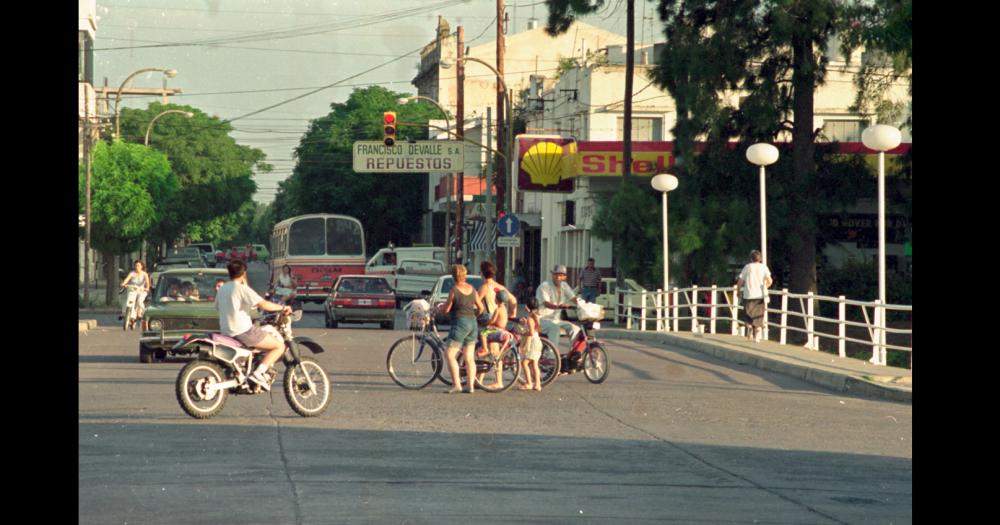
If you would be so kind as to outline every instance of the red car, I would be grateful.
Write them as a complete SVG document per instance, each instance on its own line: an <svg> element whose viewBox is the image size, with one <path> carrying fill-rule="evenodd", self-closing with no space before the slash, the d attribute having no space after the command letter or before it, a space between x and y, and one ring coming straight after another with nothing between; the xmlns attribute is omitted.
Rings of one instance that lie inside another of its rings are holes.
<svg viewBox="0 0 1000 525"><path fill-rule="evenodd" d="M248 252L246 246L238 246L231 248L229 255L230 259L240 259L244 261L255 261L257 257L256 251L252 250Z"/></svg>

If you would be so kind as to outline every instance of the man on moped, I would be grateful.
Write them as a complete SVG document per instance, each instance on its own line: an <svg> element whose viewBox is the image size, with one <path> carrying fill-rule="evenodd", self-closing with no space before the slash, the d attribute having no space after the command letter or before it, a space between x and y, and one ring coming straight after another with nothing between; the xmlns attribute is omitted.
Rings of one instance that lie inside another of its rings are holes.
<svg viewBox="0 0 1000 525"><path fill-rule="evenodd" d="M556 265L552 271L552 280L541 283L536 292L536 297L539 306L538 311L542 332L547 334L548 337L558 349L560 338L560 327L567 326L570 330L570 341L574 340L580 328L574 324L560 319L561 310L574 307L572 303L576 298L575 294L566 282L567 276L567 268L563 265Z"/></svg>
<svg viewBox="0 0 1000 525"><path fill-rule="evenodd" d="M247 347L265 351L265 356L259 365L248 378L266 390L271 390L265 374L274 363L280 359L285 350L284 341L273 327L269 326L262 327L254 325L248 309L252 307L269 312L282 312L289 315L292 310L290 306L284 306L262 299L247 283L247 263L235 258L226 266L231 280L219 288L215 303L219 313L220 327L222 334L236 339Z"/></svg>

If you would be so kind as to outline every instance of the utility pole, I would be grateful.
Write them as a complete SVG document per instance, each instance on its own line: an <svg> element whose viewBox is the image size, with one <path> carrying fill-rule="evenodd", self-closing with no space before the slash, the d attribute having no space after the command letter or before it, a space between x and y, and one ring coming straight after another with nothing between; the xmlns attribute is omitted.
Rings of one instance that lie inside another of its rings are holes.
<svg viewBox="0 0 1000 525"><path fill-rule="evenodd" d="M493 181L493 160L496 156L491 152L492 146L492 107L486 106L486 128L487 138L486 143L488 164L487 162L486 179L485 213L483 214L486 219L485 223L488 239L493 240L490 235L495 214L491 211L492 197L492 192L491 188ZM484 250L483 257L484 261L488 256L489 250Z"/></svg>
<svg viewBox="0 0 1000 525"><path fill-rule="evenodd" d="M464 136L464 27L460 25L457 29L457 58L456 63L457 71L456 130L457 140L462 141ZM456 254L463 248L463 240L464 182L464 165L463 170L458 173L458 185L455 228L455 244ZM464 262L462 258L456 258L460 261Z"/></svg>
<svg viewBox="0 0 1000 525"><path fill-rule="evenodd" d="M634 0L627 0L627 40L625 89L623 127L623 185L630 182L632 158L631 154L632 148L632 114L634 63L634 44L635 40L634 21Z"/></svg>
<svg viewBox="0 0 1000 525"><path fill-rule="evenodd" d="M91 132L89 94L85 90L84 110L85 108L84 137L84 156L86 176L85 187L85 237L84 260L84 303L89 305L89 300L91 233L91 155L90 151L91 147Z"/></svg>
<svg viewBox="0 0 1000 525"><path fill-rule="evenodd" d="M506 205L507 193L506 189L508 182L507 164L511 162L512 151L509 147L506 152L507 158L505 162L497 162L496 193L497 212L501 210L506 211L510 208ZM504 75L504 57L505 51L504 26L504 18L505 4L504 0L497 0L496 68L502 79ZM505 124L511 115L505 115L505 103L504 96L510 93L503 93L503 85L498 79L497 84L497 145L509 144ZM497 269L496 279L505 285L506 260L505 262L506 248L496 247L495 258ZM497 215L496 212L490 221L496 221Z"/></svg>

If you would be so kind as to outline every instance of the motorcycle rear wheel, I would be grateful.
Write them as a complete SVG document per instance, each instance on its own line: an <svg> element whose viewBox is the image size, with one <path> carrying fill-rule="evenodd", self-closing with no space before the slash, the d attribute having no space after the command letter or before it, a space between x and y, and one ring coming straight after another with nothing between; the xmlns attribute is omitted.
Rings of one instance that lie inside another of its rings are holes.
<svg viewBox="0 0 1000 525"><path fill-rule="evenodd" d="M310 357L301 357L299 364L286 367L284 379L284 390L287 402L292 409L302 417L316 417L323 413L327 408L331 399L331 385L329 377L320 364L314 359Z"/></svg>
<svg viewBox="0 0 1000 525"><path fill-rule="evenodd" d="M208 384L225 382L226 378L222 368L212 362L196 360L190 362L180 370L176 384L176 395L181 408L191 417L202 419L213 417L222 409L228 396L228 390L219 390L211 397L204 400L203 396L205 388Z"/></svg>

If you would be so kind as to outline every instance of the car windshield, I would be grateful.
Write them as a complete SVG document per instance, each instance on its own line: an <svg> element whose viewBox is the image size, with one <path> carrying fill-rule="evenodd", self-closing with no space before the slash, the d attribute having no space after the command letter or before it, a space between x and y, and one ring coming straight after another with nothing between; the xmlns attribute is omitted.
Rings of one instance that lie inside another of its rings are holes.
<svg viewBox="0 0 1000 525"><path fill-rule="evenodd" d="M342 293L358 293L381 294L387 294L391 293L391 289L388 284L384 279L363 278L344 278L341 279L336 291Z"/></svg>
<svg viewBox="0 0 1000 525"><path fill-rule="evenodd" d="M203 302L213 302L215 298L215 284L218 279L223 279L223 274L185 273L177 273L160 276L154 295L158 302L182 301Z"/></svg>
<svg viewBox="0 0 1000 525"><path fill-rule="evenodd" d="M466 282L471 285L477 290L483 285L483 281L482 277L478 276L470 276L472 275L466 277ZM454 284L454 280L451 276L442 281L441 293L448 294L452 288Z"/></svg>

